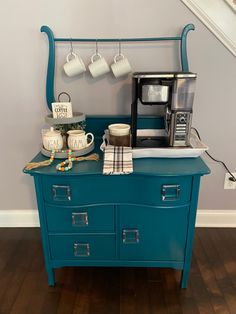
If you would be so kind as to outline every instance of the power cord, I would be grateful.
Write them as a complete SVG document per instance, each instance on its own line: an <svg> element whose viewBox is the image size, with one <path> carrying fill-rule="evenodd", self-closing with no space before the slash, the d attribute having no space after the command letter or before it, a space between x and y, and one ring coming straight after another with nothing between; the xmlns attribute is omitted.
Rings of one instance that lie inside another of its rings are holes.
<svg viewBox="0 0 236 314"><path fill-rule="evenodd" d="M206 151L204 152L214 161L218 163L221 163L229 174L230 174L231 178L230 176L229 179L230 180L234 182L236 182L236 178L228 168L224 162L216 159L212 156ZM192 128L196 133L199 139L200 141L201 139L200 135L197 129L193 127Z"/></svg>

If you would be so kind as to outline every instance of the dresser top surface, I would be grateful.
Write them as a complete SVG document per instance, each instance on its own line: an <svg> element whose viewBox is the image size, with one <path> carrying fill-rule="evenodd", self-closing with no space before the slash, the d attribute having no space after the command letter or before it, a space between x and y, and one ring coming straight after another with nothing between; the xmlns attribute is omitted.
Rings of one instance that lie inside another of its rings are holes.
<svg viewBox="0 0 236 314"><path fill-rule="evenodd" d="M138 175L161 176L198 175L202 175L209 174L210 170L202 159L199 157L197 158L151 158L133 159L133 168L134 172L129 175ZM103 165L103 153L99 149L97 144L94 152L99 153L99 161L89 161L73 162L73 168L67 172L61 172L56 170L56 165L62 161L61 159L55 159L51 166L44 167L38 168L28 171L24 169L24 172L33 176L38 175L54 175L61 176L98 175L102 175ZM32 162L36 162L46 160L49 158L43 156L40 152L33 158Z"/></svg>

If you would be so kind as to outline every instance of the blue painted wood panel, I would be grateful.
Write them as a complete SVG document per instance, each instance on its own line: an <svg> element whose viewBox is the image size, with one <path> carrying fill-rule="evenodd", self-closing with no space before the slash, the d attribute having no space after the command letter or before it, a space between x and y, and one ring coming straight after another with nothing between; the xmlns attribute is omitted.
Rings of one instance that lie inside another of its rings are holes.
<svg viewBox="0 0 236 314"><path fill-rule="evenodd" d="M53 268L58 268L68 266L83 266L90 267L88 266L103 267L153 267L151 268L157 267L170 268L179 269L179 270L183 269L183 262L163 261L145 261L135 260L131 261L125 260L83 260L57 260L55 259L51 261L51 264Z"/></svg>
<svg viewBox="0 0 236 314"><path fill-rule="evenodd" d="M49 240L51 251L51 259L64 260L107 260L105 259L111 260L116 258L115 241L115 235L94 234L92 235L76 235L78 234L69 235L63 234L65 235L50 235ZM82 246L78 250L78 255L75 254L75 245ZM90 253L87 255L88 251Z"/></svg>
<svg viewBox="0 0 236 314"><path fill-rule="evenodd" d="M146 176L180 176L193 175L197 174L202 175L209 174L210 170L204 162L200 157L196 158L149 158L133 159L133 165L134 173L128 176L132 176L141 175ZM61 160L55 160L50 167L46 167L38 168L28 171L24 170L25 173L35 176L36 175L52 176L65 177L77 176L94 175L101 175L103 167L103 153L100 151L99 146L102 142L101 139L96 139L96 148L94 152L99 154L100 160L98 161L93 161L73 162L73 169L67 172L60 172L56 170L56 166ZM32 160L32 162L35 162L47 160L48 158L39 153Z"/></svg>
<svg viewBox="0 0 236 314"><path fill-rule="evenodd" d="M114 223L115 219L114 210L114 206L112 205L103 206L99 205L93 206L84 206L80 207L76 206L57 206L46 204L45 207L48 231L51 232L65 232L78 233L103 232L114 232Z"/></svg>
<svg viewBox="0 0 236 314"><path fill-rule="evenodd" d="M125 260L147 260L170 261L184 262L184 257L187 233L189 206L171 207L158 207L130 206L126 206L120 206L120 224L119 228L120 246L120 259ZM128 239L125 238L124 231L128 231ZM139 236L132 234L132 231L138 233Z"/></svg>
<svg viewBox="0 0 236 314"><path fill-rule="evenodd" d="M192 178L191 176L175 177L162 177L134 176L130 175L126 176L101 176L65 177L57 176L46 177L42 177L43 185L43 193L45 201L52 204L69 205L104 204L124 203L158 205L179 205L190 201ZM180 192L176 195L175 189L167 188L166 190L167 196L165 200L163 200L163 188L166 186L179 186ZM55 192L55 188L59 192Z"/></svg>

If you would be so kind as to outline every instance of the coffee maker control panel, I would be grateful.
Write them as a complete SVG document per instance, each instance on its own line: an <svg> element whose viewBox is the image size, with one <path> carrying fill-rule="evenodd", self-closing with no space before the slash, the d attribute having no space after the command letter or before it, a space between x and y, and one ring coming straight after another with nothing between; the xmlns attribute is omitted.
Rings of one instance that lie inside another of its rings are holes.
<svg viewBox="0 0 236 314"><path fill-rule="evenodd" d="M185 113L181 114L181 113L177 115L177 124L183 125L181 124L186 125L187 121L187 114Z"/></svg>
<svg viewBox="0 0 236 314"><path fill-rule="evenodd" d="M177 112L173 114L172 115L172 120L170 133L170 141L171 146L187 146L189 145L189 141L191 124L191 118L192 114L189 112Z"/></svg>

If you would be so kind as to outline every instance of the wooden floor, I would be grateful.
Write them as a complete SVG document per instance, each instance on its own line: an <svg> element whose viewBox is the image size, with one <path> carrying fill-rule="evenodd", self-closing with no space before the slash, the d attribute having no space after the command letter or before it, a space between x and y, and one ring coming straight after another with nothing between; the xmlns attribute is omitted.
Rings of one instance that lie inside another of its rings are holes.
<svg viewBox="0 0 236 314"><path fill-rule="evenodd" d="M122 268L66 268L56 270L57 286L53 288L48 286L43 260L39 229L35 228L0 228L0 314L35 314L39 313L48 314L58 313L63 314L77 313L88 314L129 314L184 313L189 314L202 313L206 314L217 313L221 314L226 313L236 314L236 229L204 229L198 228L196 231L193 258L188 289L183 290L179 289L180 272L170 269Z"/></svg>

